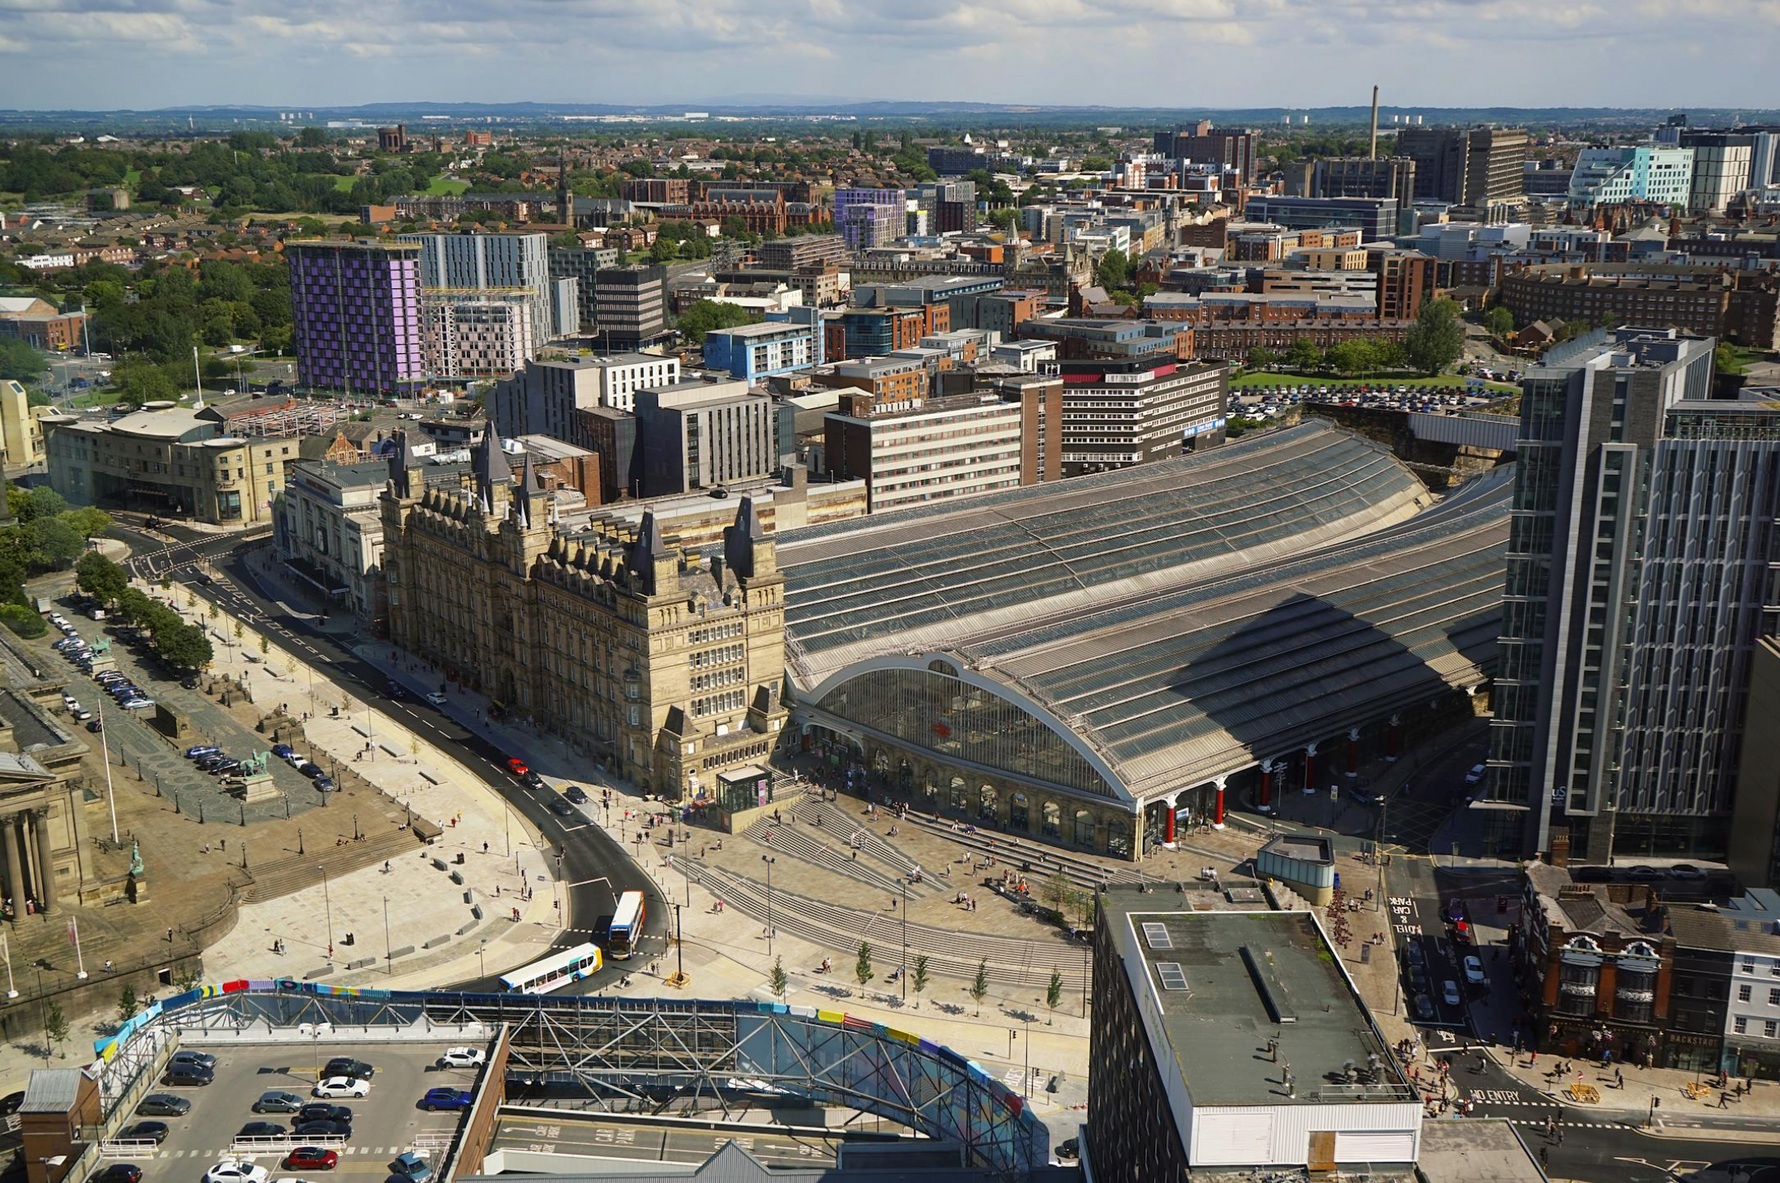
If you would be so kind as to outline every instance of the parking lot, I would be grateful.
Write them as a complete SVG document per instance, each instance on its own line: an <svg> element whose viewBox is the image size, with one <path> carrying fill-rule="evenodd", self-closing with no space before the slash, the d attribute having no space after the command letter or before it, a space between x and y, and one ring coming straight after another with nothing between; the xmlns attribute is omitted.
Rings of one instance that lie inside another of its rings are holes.
<svg viewBox="0 0 1780 1183"><path fill-rule="evenodd" d="M1284 415L1292 408L1303 404L1318 403L1433 413L1454 413L1479 408L1499 399L1501 395L1476 386L1468 386L1463 379L1454 379L1450 386L1414 386L1383 383L1249 385L1232 391L1231 414L1247 418L1267 419Z"/></svg>
<svg viewBox="0 0 1780 1183"><path fill-rule="evenodd" d="M183 757L184 745L176 747L151 731L148 721L154 710L126 711L93 677L50 646L62 636L53 626L49 635L39 640L45 674L68 679L68 693L88 712L104 707L103 717L113 761L122 757L158 784L165 795L178 790L185 809L203 808L213 817L231 816L241 808L228 794L222 778L202 772ZM200 690L187 688L166 673L144 647L134 646L106 631L106 626L78 613L70 602L57 609L89 646L107 643L114 666L152 700L182 712L206 743L213 743L238 760L266 751L267 742ZM321 805L321 796L306 777L276 758L268 762L268 771L293 810ZM285 807L281 802L248 809L249 815L270 810L282 817ZM85 727L71 713L70 725ZM98 736L92 735L92 746L99 747Z"/></svg>
<svg viewBox="0 0 1780 1183"><path fill-rule="evenodd" d="M250 1107L265 1092L280 1089L309 1099L321 1066L335 1056L350 1055L368 1062L374 1070L368 1097L331 1102L353 1110L352 1133L339 1148L338 1173L387 1177L395 1157L415 1145L447 1140L457 1129L463 1113L421 1111L418 1102L430 1087L475 1088L480 1068L440 1068L438 1058L451 1043L356 1046L324 1042L318 1045L300 1044L246 1047L185 1044L188 1050L209 1051L217 1056L213 1083L202 1087L154 1084L150 1094L172 1094L190 1100L193 1108L181 1117L127 1114L124 1125L140 1120L164 1121L171 1130L154 1155L110 1155L104 1162L129 1162L143 1169L143 1183L194 1183L217 1162L239 1158L265 1168L272 1177L307 1175L314 1169L284 1170L282 1151L238 1154L230 1149L234 1136L249 1122L272 1122L289 1128L291 1114L255 1114Z"/></svg>

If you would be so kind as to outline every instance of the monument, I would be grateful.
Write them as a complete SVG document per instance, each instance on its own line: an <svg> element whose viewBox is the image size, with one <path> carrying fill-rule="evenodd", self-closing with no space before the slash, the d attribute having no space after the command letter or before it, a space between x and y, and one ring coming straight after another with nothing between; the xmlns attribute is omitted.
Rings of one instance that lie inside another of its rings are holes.
<svg viewBox="0 0 1780 1183"><path fill-rule="evenodd" d="M242 761L238 772L243 788L241 799L245 805L261 801L278 799L280 794L267 768L270 752L262 752L255 756L251 756Z"/></svg>

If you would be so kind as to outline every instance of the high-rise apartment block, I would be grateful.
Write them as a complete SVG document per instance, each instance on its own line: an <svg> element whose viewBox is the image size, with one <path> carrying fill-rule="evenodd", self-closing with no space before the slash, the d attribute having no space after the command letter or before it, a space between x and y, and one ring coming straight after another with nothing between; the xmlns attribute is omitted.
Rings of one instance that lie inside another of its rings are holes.
<svg viewBox="0 0 1780 1183"><path fill-rule="evenodd" d="M1392 198L1405 208L1413 201L1416 187L1416 160L1403 156L1384 158L1334 158L1318 160L1312 165L1307 195L1313 197L1349 197Z"/></svg>
<svg viewBox="0 0 1780 1183"><path fill-rule="evenodd" d="M1693 159L1688 207L1696 212L1722 213L1732 199L1751 186L1757 137L1752 133L1701 129L1680 131L1678 145L1693 152Z"/></svg>
<svg viewBox="0 0 1780 1183"><path fill-rule="evenodd" d="M573 325L555 325L547 237L544 233L494 234L472 232L448 234L412 234L398 236L398 240L419 246L422 296L430 299L435 291L445 298L462 297L469 293L497 293L504 296L523 296L529 309L530 331L535 345L575 330Z"/></svg>
<svg viewBox="0 0 1780 1183"><path fill-rule="evenodd" d="M1648 143L1606 148L1584 148L1579 154L1570 181L1567 198L1572 205L1585 206L1636 201L1686 207L1692 196L1693 149Z"/></svg>
<svg viewBox="0 0 1780 1183"><path fill-rule="evenodd" d="M292 299L293 337L299 385L392 395L417 392L426 382L418 247L412 244L371 242L295 241L286 244Z"/></svg>
<svg viewBox="0 0 1780 1183"><path fill-rule="evenodd" d="M641 496L662 496L763 479L776 471L778 464L775 443L775 408L770 398L752 392L745 381L706 382L688 379L672 385L641 390L636 397L637 445L642 455Z"/></svg>
<svg viewBox="0 0 1780 1183"><path fill-rule="evenodd" d="M1156 133L1154 141L1155 152L1169 159L1194 161L1198 163L1227 166L1235 170L1237 185L1245 184L1255 179L1256 136L1253 130L1237 128L1216 128L1206 119L1186 128Z"/></svg>
<svg viewBox="0 0 1780 1183"><path fill-rule="evenodd" d="M1524 380L1486 807L1497 848L1517 853L1549 850L1562 829L1573 858L1605 863L1620 843L1644 853L1723 858L1737 772L1752 649L1780 628L1780 615L1771 610L1780 573L1774 523L1780 512L1780 416L1760 401L1711 400L1714 341L1675 332L1629 328L1594 334L1553 350Z"/></svg>
<svg viewBox="0 0 1780 1183"><path fill-rule="evenodd" d="M625 414L634 410L636 391L648 387L671 386L680 380L680 362L677 357L630 353L558 360L534 360L511 379L496 385L489 399L498 432L508 438L532 434L546 435L585 447L595 447L585 436L576 412L603 406Z"/></svg>
<svg viewBox="0 0 1780 1183"><path fill-rule="evenodd" d="M834 225L851 251L885 245L904 234L906 201L902 189L839 189L834 196Z"/></svg>

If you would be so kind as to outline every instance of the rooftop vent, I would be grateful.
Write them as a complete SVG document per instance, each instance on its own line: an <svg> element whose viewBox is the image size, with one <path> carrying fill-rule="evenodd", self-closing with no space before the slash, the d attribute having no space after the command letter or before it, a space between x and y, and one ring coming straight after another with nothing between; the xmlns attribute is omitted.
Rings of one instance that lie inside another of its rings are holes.
<svg viewBox="0 0 1780 1183"><path fill-rule="evenodd" d="M1152 949L1172 949L1172 943L1170 935L1164 923L1155 922L1147 922L1142 924L1142 929L1146 943Z"/></svg>
<svg viewBox="0 0 1780 1183"><path fill-rule="evenodd" d="M1182 967L1179 963L1171 962L1157 962L1155 966L1163 991L1183 991L1187 989L1187 981Z"/></svg>

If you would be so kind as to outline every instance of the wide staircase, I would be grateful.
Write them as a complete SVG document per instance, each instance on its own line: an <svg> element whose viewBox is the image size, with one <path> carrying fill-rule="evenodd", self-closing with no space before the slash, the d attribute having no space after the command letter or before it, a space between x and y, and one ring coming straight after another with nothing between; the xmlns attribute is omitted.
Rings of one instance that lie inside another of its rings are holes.
<svg viewBox="0 0 1780 1183"><path fill-rule="evenodd" d="M406 857L420 848L418 838L410 827L367 836L360 840L267 862L247 869L252 881L243 891L242 902L247 903L269 900L319 884L325 874L330 880L393 859Z"/></svg>
<svg viewBox="0 0 1780 1183"><path fill-rule="evenodd" d="M1001 831L969 828L970 823L910 810L906 820L983 858L995 857L998 866L1007 866L1025 875L1032 890L1036 892L1040 881L1062 874L1077 889L1095 889L1108 884L1159 884L1164 881L1129 865L1114 867Z"/></svg>

